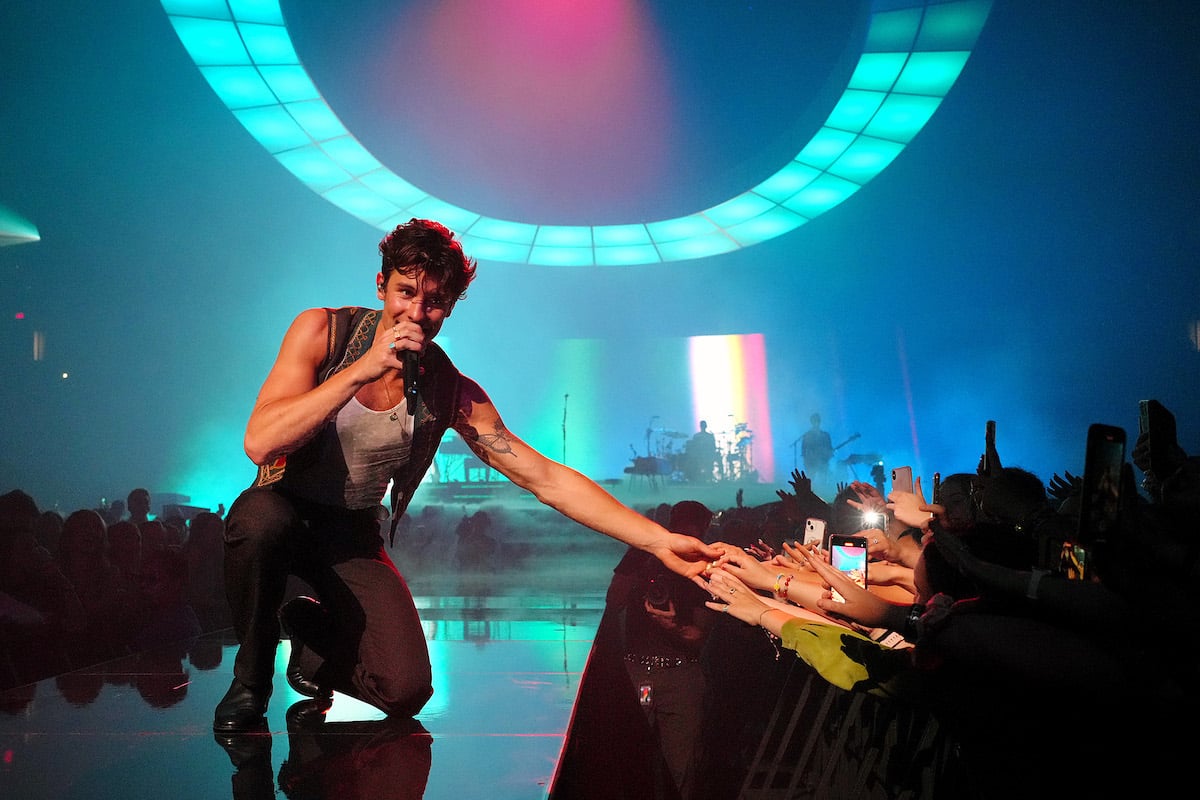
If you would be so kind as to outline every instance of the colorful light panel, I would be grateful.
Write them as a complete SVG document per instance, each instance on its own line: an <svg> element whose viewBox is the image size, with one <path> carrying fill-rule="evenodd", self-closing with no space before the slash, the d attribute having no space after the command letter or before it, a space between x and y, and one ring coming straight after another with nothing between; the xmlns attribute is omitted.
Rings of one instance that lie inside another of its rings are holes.
<svg viewBox="0 0 1200 800"><path fill-rule="evenodd" d="M565 267L630 265L707 258L784 235L839 204L886 168L927 123L960 74L991 10L991 0L873 0L863 53L842 96L823 125L792 161L744 193L702 211L655 222L589 226L545 225L487 217L438 199L389 171L352 137L318 92L294 50L278 0L160 0L180 40L218 96L254 138L303 183L335 205L382 231L413 217L435 218L458 232L467 251L478 259Z"/></svg>

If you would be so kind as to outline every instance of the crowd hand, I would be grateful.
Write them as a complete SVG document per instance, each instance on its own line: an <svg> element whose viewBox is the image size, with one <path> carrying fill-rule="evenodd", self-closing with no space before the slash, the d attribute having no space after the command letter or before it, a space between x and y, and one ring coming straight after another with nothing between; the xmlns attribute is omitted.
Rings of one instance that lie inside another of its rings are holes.
<svg viewBox="0 0 1200 800"><path fill-rule="evenodd" d="M793 488L796 497L805 497L813 495L811 479L806 476L804 472L794 468L792 473L790 483Z"/></svg>
<svg viewBox="0 0 1200 800"><path fill-rule="evenodd" d="M881 585L898 586L912 591L914 582L913 575L913 569L904 565L885 560L873 563L870 568L870 582L875 585Z"/></svg>
<svg viewBox="0 0 1200 800"><path fill-rule="evenodd" d="M892 512L893 516L907 527L916 528L927 528L934 515L934 507L926 502L923 493L919 476L914 479L914 492L893 491L888 494L886 508Z"/></svg>
<svg viewBox="0 0 1200 800"><path fill-rule="evenodd" d="M812 490L811 480L802 472L798 470L793 470L791 482L793 493L783 489L775 491L781 502L786 518L794 524L799 524L809 516L819 515L816 510L826 506L825 501Z"/></svg>
<svg viewBox="0 0 1200 800"><path fill-rule="evenodd" d="M1082 477L1072 475L1069 471L1064 471L1064 477L1060 477L1056 472L1051 478L1047 486L1047 491L1054 500L1060 503L1081 493L1082 489Z"/></svg>
<svg viewBox="0 0 1200 800"><path fill-rule="evenodd" d="M759 538L756 543L747 548L746 551L753 555L761 561L768 561L775 557L776 553L771 545Z"/></svg>
<svg viewBox="0 0 1200 800"><path fill-rule="evenodd" d="M817 602L818 607L824 612L836 618L844 618L869 628L886 627L892 604L859 586L830 564L818 559L811 559L810 563L829 588L836 588L846 602L833 601L831 592L827 590Z"/></svg>
<svg viewBox="0 0 1200 800"><path fill-rule="evenodd" d="M888 536L883 530L875 528L867 528L859 531L854 535L864 537L867 541L867 550L869 558L873 560L887 560L892 540Z"/></svg>
<svg viewBox="0 0 1200 800"><path fill-rule="evenodd" d="M728 550L723 565L719 568L736 576L742 582L756 589L766 591L773 587L778 570L758 559L751 553L737 550Z"/></svg>
<svg viewBox="0 0 1200 800"><path fill-rule="evenodd" d="M695 537L674 533L668 533L663 541L648 549L652 553L660 560L662 564L683 577L693 578L701 573L717 569L723 562L727 552L738 550L725 545L707 545Z"/></svg>
<svg viewBox="0 0 1200 800"><path fill-rule="evenodd" d="M882 510L885 504L885 500L876 487L871 483L855 480L848 487L859 497L863 504L876 510ZM862 504L856 507L862 508Z"/></svg>
<svg viewBox="0 0 1200 800"><path fill-rule="evenodd" d="M705 584L700 578L696 579L700 584L714 599L704 604L714 611L726 613L748 624L757 625L762 614L771 608L758 594L727 570L715 570Z"/></svg>
<svg viewBox="0 0 1200 800"><path fill-rule="evenodd" d="M814 559L821 559L828 561L829 558L827 553L814 543L808 546L798 545L794 545L784 542L783 546L785 553L790 559L798 564L801 568L812 569L809 562Z"/></svg>
<svg viewBox="0 0 1200 800"><path fill-rule="evenodd" d="M872 484L854 480L849 486L850 490L859 497L858 501L846 497L846 503L857 510L865 514L879 514L881 523L886 510L886 500Z"/></svg>

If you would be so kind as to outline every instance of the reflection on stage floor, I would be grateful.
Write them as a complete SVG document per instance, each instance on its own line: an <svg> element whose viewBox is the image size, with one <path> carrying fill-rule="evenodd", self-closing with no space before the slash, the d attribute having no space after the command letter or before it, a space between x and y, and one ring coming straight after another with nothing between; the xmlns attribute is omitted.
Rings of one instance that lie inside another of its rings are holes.
<svg viewBox="0 0 1200 800"><path fill-rule="evenodd" d="M564 740L579 683L604 606L603 594L572 596L417 597L434 666L435 695L415 723L390 721L375 709L338 694L323 724L304 721L302 700L282 679L290 648L286 641L279 647L274 695L268 713L269 733L222 740L211 732L212 711L231 680L236 643L230 631L209 634L187 643L127 657L0 693L0 797L27 800L78 798L269 798L273 797L386 798L533 800L547 796Z"/></svg>

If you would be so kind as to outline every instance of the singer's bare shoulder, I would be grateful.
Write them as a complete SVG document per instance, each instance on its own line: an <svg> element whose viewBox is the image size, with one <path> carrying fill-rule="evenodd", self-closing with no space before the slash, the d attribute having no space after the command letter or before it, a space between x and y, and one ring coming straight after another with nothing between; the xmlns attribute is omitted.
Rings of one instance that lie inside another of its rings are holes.
<svg viewBox="0 0 1200 800"><path fill-rule="evenodd" d="M283 338L277 357L260 390L256 407L275 399L292 396L315 387L317 368L325 357L328 339L328 316L323 308L314 308L303 311L294 318Z"/></svg>
<svg viewBox="0 0 1200 800"><path fill-rule="evenodd" d="M329 316L324 308L310 308L299 313L293 320L284 336L277 361L296 359L297 364L311 364L314 368L325 358L329 334Z"/></svg>

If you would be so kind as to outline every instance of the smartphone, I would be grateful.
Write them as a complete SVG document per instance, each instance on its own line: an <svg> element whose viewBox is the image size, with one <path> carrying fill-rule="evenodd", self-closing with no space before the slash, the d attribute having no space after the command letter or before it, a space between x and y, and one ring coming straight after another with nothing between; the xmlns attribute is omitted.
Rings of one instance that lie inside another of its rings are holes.
<svg viewBox="0 0 1200 800"><path fill-rule="evenodd" d="M802 543L805 547L814 544L823 549L825 548L825 535L827 523L824 519L810 517L805 521L803 538Z"/></svg>
<svg viewBox="0 0 1200 800"><path fill-rule="evenodd" d="M1157 400L1152 399L1139 401L1139 432L1147 437L1149 469L1160 480L1166 478L1171 470L1170 461L1177 447L1176 421L1174 415Z"/></svg>
<svg viewBox="0 0 1200 800"><path fill-rule="evenodd" d="M934 472L932 482L932 503L940 505L941 503L941 479L940 472Z"/></svg>
<svg viewBox="0 0 1200 800"><path fill-rule="evenodd" d="M1126 438L1125 431L1119 427L1096 423L1089 426L1087 435L1082 490L1080 497L1080 514L1075 544L1086 547L1111 540L1115 535L1117 528L1122 466L1124 461Z"/></svg>
<svg viewBox="0 0 1200 800"><path fill-rule="evenodd" d="M829 545L831 565L842 572L859 586L867 588L867 538L863 536L838 534L830 534ZM845 598L836 591L832 590L832 599L836 602L845 602Z"/></svg>
<svg viewBox="0 0 1200 800"><path fill-rule="evenodd" d="M891 487L893 491L902 491L910 494L913 493L913 489L912 470L910 466L902 466L891 469Z"/></svg>
<svg viewBox="0 0 1200 800"><path fill-rule="evenodd" d="M995 457L995 446L996 424L995 420L987 420L985 428L985 451L983 457L983 466L982 473L985 477L990 475L998 468Z"/></svg>
<svg viewBox="0 0 1200 800"><path fill-rule="evenodd" d="M650 606L658 610L665 611L669 611L670 607L670 593L664 578L660 577L654 577L649 581L645 597Z"/></svg>

